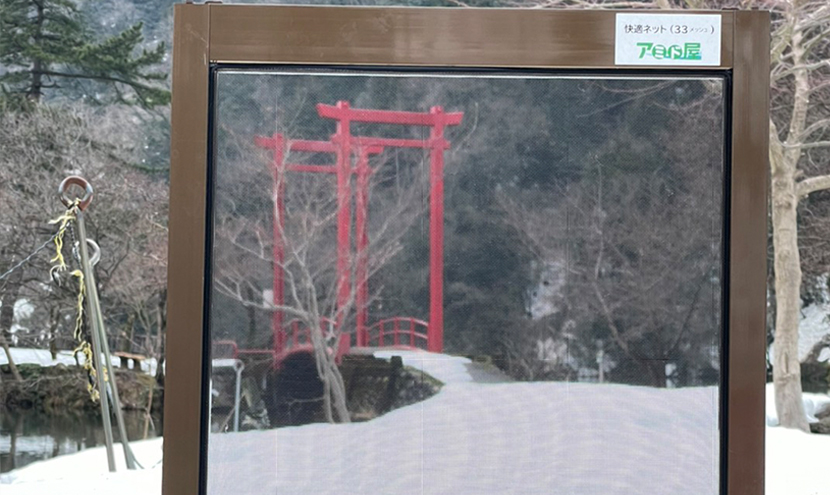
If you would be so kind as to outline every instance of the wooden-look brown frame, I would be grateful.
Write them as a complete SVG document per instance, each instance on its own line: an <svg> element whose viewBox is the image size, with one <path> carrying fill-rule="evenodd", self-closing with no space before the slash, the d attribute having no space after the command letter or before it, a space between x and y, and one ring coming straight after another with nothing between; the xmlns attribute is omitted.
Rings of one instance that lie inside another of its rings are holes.
<svg viewBox="0 0 830 495"><path fill-rule="evenodd" d="M168 310L164 439L163 494L190 495L204 492L201 435L204 348L208 195L209 67L211 63L437 67L575 69L622 69L614 64L615 11L542 11L538 10L386 8L205 5L181 4L175 7L171 165ZM731 142L726 143L731 156L726 209L728 278L724 312L729 331L724 344L724 375L728 377L721 388L727 406L720 416L725 427L721 478L727 495L761 495L764 490L764 435L766 223L768 157L769 13L756 11L722 11L722 65L715 67L690 66L669 68L682 76L685 70L730 72L732 92L726 97L731 110ZM639 67L644 71L666 71L665 67Z"/></svg>

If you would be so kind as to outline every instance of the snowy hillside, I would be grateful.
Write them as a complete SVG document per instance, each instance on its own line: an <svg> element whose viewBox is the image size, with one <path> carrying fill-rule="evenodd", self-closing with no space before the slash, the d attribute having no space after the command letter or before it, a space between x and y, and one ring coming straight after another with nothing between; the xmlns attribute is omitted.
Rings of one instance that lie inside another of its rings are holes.
<svg viewBox="0 0 830 495"><path fill-rule="evenodd" d="M717 493L716 389L710 387L667 390L616 385L555 383L483 383L467 359L423 353L408 353L403 360L434 375L446 384L438 395L424 402L403 408L369 422L346 425L317 424L276 430L212 435L209 450L209 494L393 494L397 495L510 493L607 494L667 493L672 495ZM107 474L103 450L95 449L26 467L0 478L3 495L46 493L102 493L116 490L124 495L160 493L161 440L136 443L138 457L149 470ZM826 453L830 451L830 437L768 427L768 495L814 495L827 492Z"/></svg>

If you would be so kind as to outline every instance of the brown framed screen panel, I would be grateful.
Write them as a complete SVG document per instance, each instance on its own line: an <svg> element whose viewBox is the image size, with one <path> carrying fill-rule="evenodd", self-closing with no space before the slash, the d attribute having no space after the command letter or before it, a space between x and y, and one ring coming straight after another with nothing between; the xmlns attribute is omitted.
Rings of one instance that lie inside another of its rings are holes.
<svg viewBox="0 0 830 495"><path fill-rule="evenodd" d="M727 373L727 401L724 413L727 426L726 478L728 483L728 493L763 493L764 489L764 392L761 388L766 379L760 375L765 371L764 355L765 345L761 336L765 328L766 283L764 275L766 267L766 220L768 159L769 99L769 15L764 12L736 12L735 27L732 107L732 165L731 170L729 254L729 319Z"/></svg>
<svg viewBox="0 0 830 495"><path fill-rule="evenodd" d="M163 466L163 493L177 494L198 493L200 447L201 432L203 339L202 334L205 297L205 259L207 190L208 82L209 7L177 4L175 12L173 59L173 92L171 144L168 298L175 306L168 314L167 355L165 385L168 394L164 406L164 417L172 421L164 451L168 459L177 459Z"/></svg>
<svg viewBox="0 0 830 495"><path fill-rule="evenodd" d="M206 305L210 282L205 277L210 272L213 178L209 163L217 144L211 140L211 105L217 103L209 88L238 74L259 78L256 68L275 68L300 79L317 68L331 75L337 68L372 74L372 68L404 71L386 74L392 80L404 80L415 72L442 74L447 70L522 70L524 74L566 73L568 77L691 78L712 78L723 81L726 183L723 193L723 265L721 317L719 483L721 493L755 495L763 493L765 297L769 20L767 12L717 11L721 19L721 49L719 66L615 66L615 11L579 11L249 6L177 4L175 12L171 170L167 359L163 491L167 494L206 493L207 439L211 411L204 405L209 396L211 338L208 334L209 309ZM681 12L685 14L714 14L710 12Z"/></svg>

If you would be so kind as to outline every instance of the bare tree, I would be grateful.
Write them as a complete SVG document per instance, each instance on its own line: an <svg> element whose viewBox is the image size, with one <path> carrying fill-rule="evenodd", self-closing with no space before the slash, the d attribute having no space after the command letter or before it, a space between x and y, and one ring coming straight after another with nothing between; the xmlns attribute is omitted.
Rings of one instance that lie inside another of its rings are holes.
<svg viewBox="0 0 830 495"><path fill-rule="evenodd" d="M555 338L575 356L581 354L582 366L593 363L597 347L595 342L582 342L564 328L575 323L585 329L596 328L592 322L598 319L608 332L607 341L617 348L618 359L636 363L642 377L630 376L626 378L664 388L667 384L667 365L681 364L694 375L718 365L713 358L719 333L718 314L721 236L719 232L721 153L718 136L706 135L723 123L718 98L704 94L703 99L669 112L665 139L659 139L659 144L632 134L623 128L611 134L607 143L584 158L583 179L563 183L554 191L507 191L498 198L508 223L517 230L538 263L556 263L558 268L547 284L558 289L557 313L566 315ZM672 130L682 131L683 139L667 139ZM614 90L599 83L603 93ZM631 88L626 88L626 100L631 100Z"/></svg>
<svg viewBox="0 0 830 495"><path fill-rule="evenodd" d="M166 202L163 189L153 187L144 191L148 196L148 203L157 207L145 210L123 234L128 243L120 267L112 274L103 290L106 300L120 317L111 319L110 326L114 328L122 327L121 338L123 350L134 352L138 351L161 362L163 337L166 331L166 257L167 227L162 223L166 217Z"/></svg>
<svg viewBox="0 0 830 495"><path fill-rule="evenodd" d="M770 157L772 229L775 303L775 353L773 367L776 409L782 425L809 431L801 399L802 388L798 347L799 310L801 306L802 268L798 237L798 206L810 195L830 188L826 151L830 144L830 120L825 103L830 95L830 5L823 1L801 0L733 0L728 2L705 0L636 0L632 1L578 0L517 0L516 5L544 8L635 8L694 9L753 8L770 10L772 14Z"/></svg>
<svg viewBox="0 0 830 495"><path fill-rule="evenodd" d="M269 177L272 162L269 154L251 150L250 144L236 143L243 158L219 169L217 204L215 211L214 286L218 292L244 305L272 313L278 311L284 314L286 331L295 320L309 332L318 375L323 385L323 410L329 422L350 422L344 383L335 360L340 339L353 333L356 287L349 285L347 298L339 301L335 259L337 206L336 188L333 175L306 174L288 171L285 164L296 158L287 152L278 174L285 182L285 222L274 235L274 188ZM375 171L368 186L376 208L370 212L368 272L371 277L400 251L400 239L424 208L425 166L414 167L409 180L385 181L382 157L374 162ZM284 250L284 258L279 267L284 275L285 303L279 306L260 298L264 287L270 287L275 259L273 253L275 237ZM350 280L354 280L358 259L353 253L349 260Z"/></svg>
<svg viewBox="0 0 830 495"><path fill-rule="evenodd" d="M50 258L55 255L54 246L48 242L56 227L47 223L64 210L56 195L57 186L66 175L79 174L90 180L95 188L95 198L89 209L88 224L91 237L101 245L103 253L98 269L101 293L105 296L116 284L141 285L145 281L161 290L165 282L162 277L149 281L147 269L133 270L133 278L113 282L119 270L132 265L134 260L129 256L131 244L137 247L149 238L163 244L163 239L153 233L159 228L148 223L151 219L160 224L166 223L161 205L166 204L166 187L129 167L131 154L138 152L113 141L108 131L115 125L125 126L123 121L106 112L95 113L75 107L53 107L41 106L27 113L5 112L0 115L0 141L4 149L0 156L0 228L0 269L7 270L41 247L47 246L0 283L3 316L0 320L0 334L9 335L15 301L26 299L35 307L35 320L50 328L51 338L62 328L69 329L69 315L74 307L75 286L56 287L49 276ZM105 314L111 325L120 318L110 305ZM67 234L64 253L71 263L71 235ZM159 259L158 264L163 272L165 260ZM39 345L43 342L31 340L27 343Z"/></svg>
<svg viewBox="0 0 830 495"><path fill-rule="evenodd" d="M827 60L830 47L830 7L826 3L794 1L770 4L776 15L776 23L773 30L771 70L773 85L773 111L770 134L770 161L772 181L772 213L776 306L774 376L778 417L782 425L809 431L803 407L800 365L798 353L798 328L800 315L802 275L798 239L798 203L812 193L830 188L830 175L805 176L804 168L815 159L816 153L829 146L830 120L822 106L830 92L830 65ZM826 158L821 169L827 172ZM778 111L778 104L786 105L784 109Z"/></svg>

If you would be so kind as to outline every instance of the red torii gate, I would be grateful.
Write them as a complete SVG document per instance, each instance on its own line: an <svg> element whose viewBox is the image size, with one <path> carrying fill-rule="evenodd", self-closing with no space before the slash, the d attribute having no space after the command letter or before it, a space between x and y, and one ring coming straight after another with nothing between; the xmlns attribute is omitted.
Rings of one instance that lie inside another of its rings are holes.
<svg viewBox="0 0 830 495"><path fill-rule="evenodd" d="M449 143L444 137L444 127L461 124L463 112L445 113L440 106L432 107L428 113L399 111L352 109L347 101L339 101L335 106L318 104L317 110L320 117L336 120L336 131L329 141L290 140L279 134L269 138L256 137L256 145L274 150L274 272L273 301L276 306L284 305L284 247L282 241L282 230L284 226L284 195L285 181L281 170L317 173L332 173L337 175L337 262L336 266L337 296L336 326L341 324L344 317L340 310L347 305L351 292L349 262L350 255L351 199L350 177L353 172L357 174L355 216L357 261L355 302L356 310L356 344L363 347L369 345L368 321L368 237L367 226L369 177L372 172L368 164L369 155L381 153L387 147L430 149L430 315L427 330L427 349L437 353L443 351L443 184L444 150L449 149ZM351 122L430 126L430 138L426 140L351 136ZM283 164L286 151L334 153L337 157L334 165ZM275 354L280 355L285 348L284 317L283 311L274 311L273 322ZM353 171L351 161L353 149L357 151L357 164ZM350 344L348 337L345 341L346 350ZM342 340L340 351L344 351Z"/></svg>

